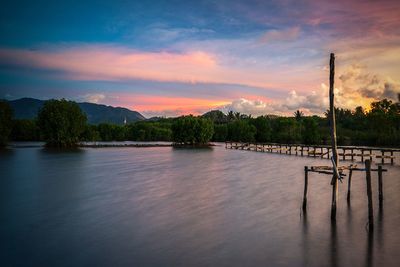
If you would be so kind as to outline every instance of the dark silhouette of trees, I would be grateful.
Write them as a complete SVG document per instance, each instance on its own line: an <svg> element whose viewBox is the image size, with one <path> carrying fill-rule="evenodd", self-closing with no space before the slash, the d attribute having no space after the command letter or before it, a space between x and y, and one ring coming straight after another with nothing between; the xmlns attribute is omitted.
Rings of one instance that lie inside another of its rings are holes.
<svg viewBox="0 0 400 267"><path fill-rule="evenodd" d="M14 123L11 136L12 136L12 140L17 141L33 141L40 140L40 132L36 122L36 120L21 119L19 120L14 120Z"/></svg>
<svg viewBox="0 0 400 267"><path fill-rule="evenodd" d="M269 118L265 116L260 116L252 120L253 125L255 126L256 130L255 138L257 142L270 142L271 140L272 131L271 122L270 118Z"/></svg>
<svg viewBox="0 0 400 267"><path fill-rule="evenodd" d="M297 109L294 113L294 115L297 121L300 121L304 115L304 113L302 111L298 110Z"/></svg>
<svg viewBox="0 0 400 267"><path fill-rule="evenodd" d="M255 141L255 137L257 129L254 125L250 124L248 120L236 120L228 124L228 140L235 141L247 142L251 142Z"/></svg>
<svg viewBox="0 0 400 267"><path fill-rule="evenodd" d="M172 141L183 144L206 144L209 140L218 141L267 142L286 143L329 144L329 121L326 117L312 116L306 116L299 110L294 113L295 117L261 116L255 118L236 112L231 111L226 115L219 111L211 111L201 116L187 116L176 118L160 118L132 123L124 126L110 124L86 125L83 119L81 111L76 109L75 104L64 100L59 101L53 100L46 107L41 110L38 121L32 120L16 120L12 124L10 108L4 102L0 102L1 116L1 139L4 146L12 126L11 140L29 141L45 139L50 145L65 146L75 144L77 140L96 141ZM353 110L336 108L337 138L339 145L397 146L400 146L400 102L384 99L372 103L370 110L365 110L361 107L357 107Z"/></svg>
<svg viewBox="0 0 400 267"><path fill-rule="evenodd" d="M212 141L223 142L227 140L228 130L227 124L214 124L214 134L212 140Z"/></svg>
<svg viewBox="0 0 400 267"><path fill-rule="evenodd" d="M12 109L8 103L4 101L0 100L0 147L7 145L12 130L13 124L13 120L12 122L13 117L13 113Z"/></svg>
<svg viewBox="0 0 400 267"><path fill-rule="evenodd" d="M172 141L178 144L189 145L203 145L208 143L211 139L213 135L214 131L213 124L211 120L199 117L195 117L191 115L187 116L183 116L176 119L172 125Z"/></svg>
<svg viewBox="0 0 400 267"><path fill-rule="evenodd" d="M135 123L127 126L127 139L133 141L170 141L172 137L171 123L167 120L163 122L162 121L158 122L148 122L144 121Z"/></svg>
<svg viewBox="0 0 400 267"><path fill-rule="evenodd" d="M80 140L82 134L85 130L86 122L86 116L75 102L69 101L64 99L60 100L50 100L45 102L43 106L39 111L38 116L38 126L47 146L62 147L68 147L75 146Z"/></svg>
<svg viewBox="0 0 400 267"><path fill-rule="evenodd" d="M304 144L318 144L322 141L321 140L319 132L318 119L317 117L304 117L302 121L302 127L303 125L302 132L302 140Z"/></svg>

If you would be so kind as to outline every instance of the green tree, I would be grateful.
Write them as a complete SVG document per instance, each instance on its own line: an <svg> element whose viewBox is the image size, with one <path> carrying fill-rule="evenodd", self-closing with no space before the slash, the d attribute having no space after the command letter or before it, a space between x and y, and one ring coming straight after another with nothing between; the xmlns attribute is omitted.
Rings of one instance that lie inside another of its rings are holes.
<svg viewBox="0 0 400 267"><path fill-rule="evenodd" d="M5 146L9 140L10 135L12 130L13 123L12 122L13 117L13 113L12 109L8 103L4 101L0 100L0 146Z"/></svg>
<svg viewBox="0 0 400 267"><path fill-rule="evenodd" d="M74 102L63 99L61 100L50 100L45 102L43 106L39 111L38 116L38 125L47 146L66 147L75 146L80 140L81 135L85 130L87 118L78 105Z"/></svg>
<svg viewBox="0 0 400 267"><path fill-rule="evenodd" d="M256 127L248 122L247 120L237 120L228 124L228 137L230 141L253 142L255 139L255 135L257 131Z"/></svg>
<svg viewBox="0 0 400 267"><path fill-rule="evenodd" d="M256 128L256 133L255 138L257 142L269 142L271 139L271 129L270 120L268 117L262 116L260 116L253 120L252 119L253 124Z"/></svg>
<svg viewBox="0 0 400 267"><path fill-rule="evenodd" d="M304 144L315 144L315 145L320 143L320 138L318 124L317 119L313 117L304 117L302 121L303 126L302 131L302 139Z"/></svg>
<svg viewBox="0 0 400 267"><path fill-rule="evenodd" d="M40 134L35 120L21 119L19 120L14 120L14 123L11 136L12 140L19 141L35 141L40 140Z"/></svg>
<svg viewBox="0 0 400 267"><path fill-rule="evenodd" d="M214 130L213 141L222 142L227 140L228 130L228 128L226 124L215 124L214 126Z"/></svg>
<svg viewBox="0 0 400 267"><path fill-rule="evenodd" d="M211 120L193 116L189 115L190 116L183 116L176 119L172 125L172 139L175 143L189 145L205 144L209 142L213 135L214 131L213 124Z"/></svg>
<svg viewBox="0 0 400 267"><path fill-rule="evenodd" d="M82 135L82 139L86 141L101 141L100 133L99 132L96 125L86 125L85 130Z"/></svg>
<svg viewBox="0 0 400 267"><path fill-rule="evenodd" d="M299 121L303 118L304 114L302 111L298 110L297 109L294 113L294 115L297 121Z"/></svg>

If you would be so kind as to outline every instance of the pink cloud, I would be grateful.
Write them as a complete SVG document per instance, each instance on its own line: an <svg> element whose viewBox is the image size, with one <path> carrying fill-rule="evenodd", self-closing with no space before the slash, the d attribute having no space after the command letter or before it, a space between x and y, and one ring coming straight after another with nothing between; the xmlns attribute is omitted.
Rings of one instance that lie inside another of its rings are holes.
<svg viewBox="0 0 400 267"><path fill-rule="evenodd" d="M262 68L257 64L243 62L239 65L230 65L217 55L199 50L180 53L162 52L147 52L108 45L71 45L52 48L45 48L37 50L0 48L0 60L2 64L27 68L59 71L58 75L63 75L66 79L80 80L116 81L121 80L139 79L144 80L192 83L215 83L234 84L265 88L282 88L295 86L301 90L310 85L310 75L303 75L314 71L301 66L278 68L274 66L270 69ZM297 73L289 79L281 79L293 70L295 67ZM302 72L301 76L296 74Z"/></svg>
<svg viewBox="0 0 400 267"><path fill-rule="evenodd" d="M148 52L142 52L115 47L107 46L81 46L50 51L34 50L0 49L0 60L9 64L37 68L64 71L73 79L86 80L109 80L132 79L144 79L162 81L200 81L206 78L208 71L216 66L216 61L212 55L199 51L181 54L177 53L160 52L156 53Z"/></svg>

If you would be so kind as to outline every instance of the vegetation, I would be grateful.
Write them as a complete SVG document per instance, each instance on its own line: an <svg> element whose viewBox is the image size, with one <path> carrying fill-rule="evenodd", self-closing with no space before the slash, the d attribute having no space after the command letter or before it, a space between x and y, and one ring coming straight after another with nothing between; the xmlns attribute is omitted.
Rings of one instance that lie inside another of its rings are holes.
<svg viewBox="0 0 400 267"><path fill-rule="evenodd" d="M43 138L48 146L65 147L75 146L80 140L80 138L86 127L86 116L75 102L73 102L62 99L63 100L52 100L46 101L41 109L39 110L37 122Z"/></svg>
<svg viewBox="0 0 400 267"><path fill-rule="evenodd" d="M24 141L37 140L45 140L60 146L75 144L78 140L93 141L172 141L176 143L189 145L204 144L213 141L269 142L284 143L328 144L330 140L329 135L329 121L327 117L311 116L305 116L302 111L298 110L290 117L281 117L270 115L253 118L244 114L230 112L226 115L220 111L211 111L201 116L185 116L177 118L159 118L152 120L135 122L124 125L107 124L87 125L82 114L71 101L51 101L46 103L39 115L38 120L14 120L11 135L12 139ZM368 112L359 106L355 110L341 109L336 109L338 145L400 146L400 101L396 103L385 99L372 103ZM10 111L3 102L1 106L1 127L11 129L12 125ZM1 130L2 140L7 140L3 137L7 131ZM56 102L58 109L54 107Z"/></svg>
<svg viewBox="0 0 400 267"><path fill-rule="evenodd" d="M190 115L188 116L183 116L176 119L172 125L172 141L177 144L190 145L203 145L208 143L211 139L213 135L214 131L213 122L209 119L201 118Z"/></svg>
<svg viewBox="0 0 400 267"><path fill-rule="evenodd" d="M6 145L9 139L13 126L12 124L13 112L10 106L7 102L3 101L0 100L0 147L2 147Z"/></svg>

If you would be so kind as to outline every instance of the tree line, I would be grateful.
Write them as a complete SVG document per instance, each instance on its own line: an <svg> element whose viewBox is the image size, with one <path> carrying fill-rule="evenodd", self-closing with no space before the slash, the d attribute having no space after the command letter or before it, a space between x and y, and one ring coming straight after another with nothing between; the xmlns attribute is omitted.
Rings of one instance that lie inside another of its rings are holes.
<svg viewBox="0 0 400 267"><path fill-rule="evenodd" d="M248 115L230 111L228 115L216 110L200 116L183 116L175 118L160 118L156 120L139 121L125 125L104 124L92 125L88 124L85 115L74 102L63 100L51 100L46 102L35 120L23 120L13 119L12 110L5 101L0 101L0 144L5 145L8 140L19 141L46 141L48 145L57 146L72 146L82 141L169 141L185 145L206 144L210 141L272 142L279 143L329 144L329 128L328 111L322 116L306 116L299 110L287 117L270 115L261 116L254 118ZM396 102L384 99L372 103L368 111L359 106L355 110L343 109L336 109L337 135L339 145L400 146L400 100Z"/></svg>

